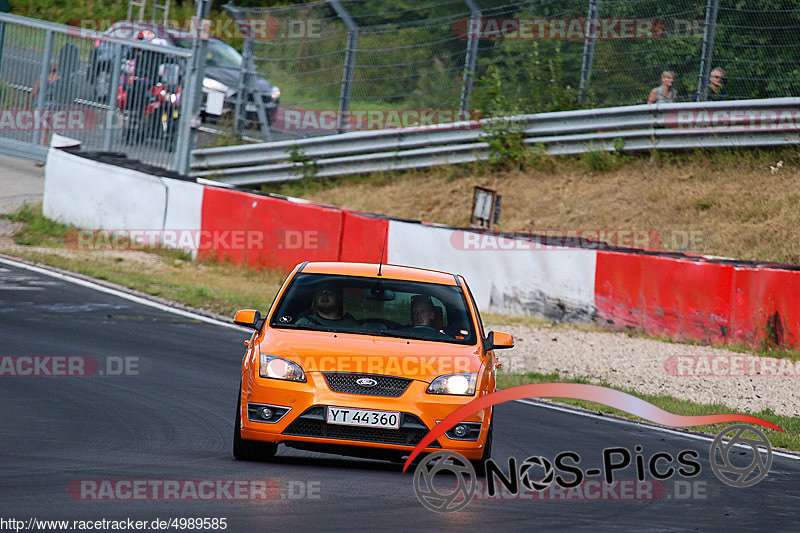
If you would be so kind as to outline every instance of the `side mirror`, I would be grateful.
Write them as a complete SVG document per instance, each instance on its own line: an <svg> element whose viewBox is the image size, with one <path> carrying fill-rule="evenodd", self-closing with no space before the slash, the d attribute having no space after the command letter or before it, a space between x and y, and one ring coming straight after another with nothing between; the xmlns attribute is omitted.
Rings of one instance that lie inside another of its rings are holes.
<svg viewBox="0 0 800 533"><path fill-rule="evenodd" d="M507 333L490 331L487 336L484 342L484 346L486 351L497 349L506 349L514 347L514 341L513 336Z"/></svg>
<svg viewBox="0 0 800 533"><path fill-rule="evenodd" d="M263 325L263 320L259 311L255 310L251 310L240 310L235 313L234 322L235 324L260 330Z"/></svg>

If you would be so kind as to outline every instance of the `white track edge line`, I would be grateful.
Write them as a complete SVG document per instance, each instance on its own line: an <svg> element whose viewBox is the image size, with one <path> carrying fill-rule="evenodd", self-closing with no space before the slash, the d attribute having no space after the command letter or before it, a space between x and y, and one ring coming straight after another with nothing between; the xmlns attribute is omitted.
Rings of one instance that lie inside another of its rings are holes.
<svg viewBox="0 0 800 533"><path fill-rule="evenodd" d="M0 262L15 267L25 269L105 293L167 312L179 315L212 324L226 327L242 331L250 332L249 329L215 319L188 311L172 307L138 296L93 282L48 269L0 257Z"/></svg>
<svg viewBox="0 0 800 533"><path fill-rule="evenodd" d="M655 431L707 442L712 442L715 438L652 425L647 423L601 415L543 402L537 402L525 399L513 400L519 403L573 414L590 418L643 428ZM796 460L800 460L800 456L794 454L773 450L773 455ZM735 445L739 446L747 448L747 446L741 445Z"/></svg>

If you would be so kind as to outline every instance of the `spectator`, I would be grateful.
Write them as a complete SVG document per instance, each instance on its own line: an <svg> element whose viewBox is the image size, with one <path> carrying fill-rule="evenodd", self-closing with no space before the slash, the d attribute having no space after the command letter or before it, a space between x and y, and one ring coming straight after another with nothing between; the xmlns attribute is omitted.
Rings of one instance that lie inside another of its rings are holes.
<svg viewBox="0 0 800 533"><path fill-rule="evenodd" d="M677 94L673 86L675 74L671 71L664 71L661 75L661 85L651 90L647 104L662 103L672 103L676 101Z"/></svg>
<svg viewBox="0 0 800 533"><path fill-rule="evenodd" d="M695 92L692 101L696 102L701 101L721 101L727 99L727 93L724 86L725 80L725 71L718 67L712 70L709 77L709 81L706 95L704 97L700 90Z"/></svg>

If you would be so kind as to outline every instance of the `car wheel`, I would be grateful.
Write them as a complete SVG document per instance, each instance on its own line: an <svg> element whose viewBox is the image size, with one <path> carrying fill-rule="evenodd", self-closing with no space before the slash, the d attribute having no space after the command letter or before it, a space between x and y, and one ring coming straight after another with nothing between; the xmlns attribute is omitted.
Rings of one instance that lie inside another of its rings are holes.
<svg viewBox="0 0 800 533"><path fill-rule="evenodd" d="M243 439L241 436L241 394L237 401L237 407L235 421L233 441L233 455L235 459L247 461L260 460L266 460L274 456L277 450L277 444L273 443L267 443Z"/></svg>
<svg viewBox="0 0 800 533"><path fill-rule="evenodd" d="M476 472L476 476L485 477L486 473L486 461L491 458L493 438L493 415L489 425L488 434L482 457L478 460L472 460L470 461Z"/></svg>

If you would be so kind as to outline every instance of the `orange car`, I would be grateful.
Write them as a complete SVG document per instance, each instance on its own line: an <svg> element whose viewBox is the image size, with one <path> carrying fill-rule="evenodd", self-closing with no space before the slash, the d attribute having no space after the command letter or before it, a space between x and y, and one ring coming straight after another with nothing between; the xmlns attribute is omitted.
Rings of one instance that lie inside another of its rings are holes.
<svg viewBox="0 0 800 533"><path fill-rule="evenodd" d="M513 337L496 331L485 334L477 307L463 276L416 268L378 264L306 262L296 266L283 284L266 318L254 310L237 311L234 323L255 328L242 362L241 381L234 434L233 453L237 459L269 458L275 454L279 443L296 448L397 461L402 461L433 426L463 404L495 390L496 349L513 347ZM481 469L492 453L492 409L488 409L460 423L426 449L428 453L442 448L459 452Z"/></svg>

